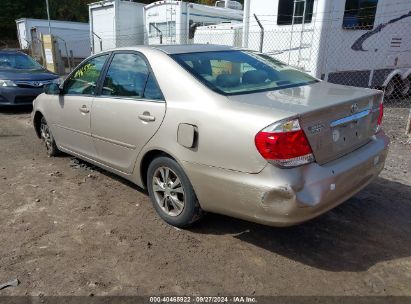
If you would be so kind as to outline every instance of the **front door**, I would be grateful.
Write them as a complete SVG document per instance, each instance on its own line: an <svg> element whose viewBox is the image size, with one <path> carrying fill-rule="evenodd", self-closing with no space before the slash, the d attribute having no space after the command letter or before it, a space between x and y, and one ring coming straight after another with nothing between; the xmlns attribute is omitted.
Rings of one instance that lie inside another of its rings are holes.
<svg viewBox="0 0 411 304"><path fill-rule="evenodd" d="M97 57L92 58L83 64L65 81L62 95L56 96L59 100L53 104L51 113L53 125L53 132L56 140L62 148L89 157L93 157L96 153L91 137L90 126L90 118L93 100L101 73L109 54L105 54Z"/></svg>
<svg viewBox="0 0 411 304"><path fill-rule="evenodd" d="M143 147L156 132L160 126L164 116L166 105L155 78L146 60L141 54L134 52L116 52L113 57L105 76L100 95L95 97L93 104L93 111L91 117L91 131L98 157L100 162L120 171L128 174L132 173L137 156Z"/></svg>

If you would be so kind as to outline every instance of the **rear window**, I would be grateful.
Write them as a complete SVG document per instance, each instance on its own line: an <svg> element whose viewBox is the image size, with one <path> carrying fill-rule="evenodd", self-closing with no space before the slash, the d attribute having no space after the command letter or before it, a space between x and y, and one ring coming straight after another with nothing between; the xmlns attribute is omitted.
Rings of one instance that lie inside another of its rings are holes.
<svg viewBox="0 0 411 304"><path fill-rule="evenodd" d="M305 85L317 82L317 80L309 75L286 65L276 60L269 56L250 51L235 51L202 52L196 53L177 54L171 55L174 59L195 77L211 89L221 94L228 95L235 95L274 90Z"/></svg>

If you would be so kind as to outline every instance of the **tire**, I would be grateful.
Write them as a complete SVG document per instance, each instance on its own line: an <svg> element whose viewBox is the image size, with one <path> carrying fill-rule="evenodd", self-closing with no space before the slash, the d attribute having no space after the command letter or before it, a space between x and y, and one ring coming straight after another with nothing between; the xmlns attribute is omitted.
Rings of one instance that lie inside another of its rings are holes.
<svg viewBox="0 0 411 304"><path fill-rule="evenodd" d="M388 83L384 89L384 97L387 99L393 98L395 94L394 94L396 90L396 86L394 80L395 79L391 79Z"/></svg>
<svg viewBox="0 0 411 304"><path fill-rule="evenodd" d="M57 156L61 153L58 149L55 141L47 122L44 117L42 117L40 123L40 135L45 145L48 157L52 157Z"/></svg>
<svg viewBox="0 0 411 304"><path fill-rule="evenodd" d="M189 226L201 219L204 213L200 206L191 183L183 170L176 161L168 157L162 156L154 159L149 166L147 174L147 185L149 194L154 207L157 212L162 219L169 224L177 227L184 228Z"/></svg>
<svg viewBox="0 0 411 304"><path fill-rule="evenodd" d="M409 78L406 78L402 80L400 85L399 86L400 94L404 97L408 96L410 92L411 84L411 82Z"/></svg>

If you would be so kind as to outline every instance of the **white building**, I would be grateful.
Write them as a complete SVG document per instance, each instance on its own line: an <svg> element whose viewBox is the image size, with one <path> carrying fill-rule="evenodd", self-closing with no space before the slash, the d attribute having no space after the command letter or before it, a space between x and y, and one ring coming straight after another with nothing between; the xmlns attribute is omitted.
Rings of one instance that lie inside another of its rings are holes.
<svg viewBox="0 0 411 304"><path fill-rule="evenodd" d="M194 39L194 43L199 44L214 44L231 46L240 47L242 46L242 37L243 23L237 22L229 22L213 25L209 25L201 26L197 27L195 32Z"/></svg>
<svg viewBox="0 0 411 304"><path fill-rule="evenodd" d="M129 1L113 0L107 0L89 4L90 37L93 53L117 47L139 45L144 44L144 4Z"/></svg>
<svg viewBox="0 0 411 304"><path fill-rule="evenodd" d="M90 54L89 23L50 20L51 34L57 38L58 46L64 57L66 57L65 51L67 44L67 50L72 52L74 58L87 58ZM40 47L39 39L41 38L41 34L49 34L49 25L48 20L39 19L21 18L16 21L18 38L21 49L31 49L36 53L35 49Z"/></svg>

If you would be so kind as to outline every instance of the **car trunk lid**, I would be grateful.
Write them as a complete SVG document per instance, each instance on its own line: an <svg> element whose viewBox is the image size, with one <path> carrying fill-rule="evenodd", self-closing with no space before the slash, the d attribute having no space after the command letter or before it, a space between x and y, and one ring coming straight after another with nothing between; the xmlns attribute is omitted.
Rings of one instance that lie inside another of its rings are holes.
<svg viewBox="0 0 411 304"><path fill-rule="evenodd" d="M379 106L382 100L382 92L375 90L342 86L323 82L319 82L315 84L267 92L230 96L230 100L249 103L253 105L266 107L273 111L286 111L299 118L300 124L305 133L310 144L317 163L324 164L340 157L368 143L375 132L377 126L379 114Z"/></svg>
<svg viewBox="0 0 411 304"><path fill-rule="evenodd" d="M379 105L382 97L381 93L354 99L349 99L343 103L318 110L314 112L305 113L300 116L300 124L308 139L318 164L323 164L338 158L353 151L369 142L375 133L377 125L379 113Z"/></svg>

